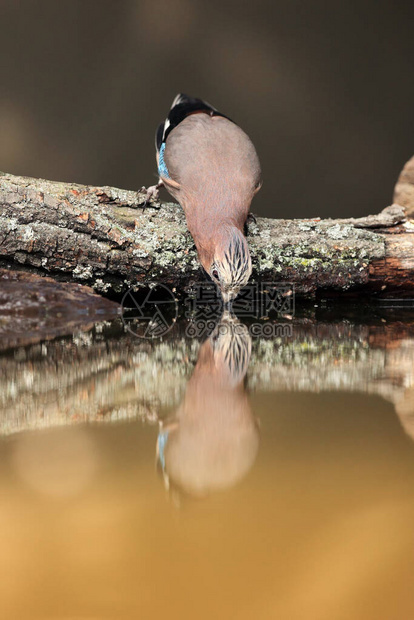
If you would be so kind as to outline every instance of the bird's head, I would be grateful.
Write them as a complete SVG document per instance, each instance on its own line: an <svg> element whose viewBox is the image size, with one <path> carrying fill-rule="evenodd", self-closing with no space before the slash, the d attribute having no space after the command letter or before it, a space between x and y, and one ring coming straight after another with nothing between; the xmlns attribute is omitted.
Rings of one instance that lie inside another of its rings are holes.
<svg viewBox="0 0 414 620"><path fill-rule="evenodd" d="M252 270L251 259L249 250L246 239L242 232L234 226L226 226L219 229L213 241L213 251L204 257L200 256L202 264L214 282L220 289L223 299L226 304L233 300L238 294L241 288L246 285L250 277Z"/></svg>

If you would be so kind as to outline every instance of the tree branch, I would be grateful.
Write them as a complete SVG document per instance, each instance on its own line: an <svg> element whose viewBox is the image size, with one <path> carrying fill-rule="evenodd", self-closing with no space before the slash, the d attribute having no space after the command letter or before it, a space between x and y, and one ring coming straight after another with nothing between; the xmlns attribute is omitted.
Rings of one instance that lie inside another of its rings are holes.
<svg viewBox="0 0 414 620"><path fill-rule="evenodd" d="M414 217L414 155L405 165L400 175L394 190L394 202L395 202L403 206L406 210L406 217Z"/></svg>
<svg viewBox="0 0 414 620"><path fill-rule="evenodd" d="M144 193L105 187L97 187L47 181L0 173L0 258L5 265L19 266L60 279L77 281L92 286L99 293L122 293L133 285L157 281L179 289L205 277L199 265L193 241L186 227L184 214L179 206L171 203L151 203L152 208L141 209ZM249 225L248 238L253 264L253 278L265 281L285 281L294 283L297 295L312 297L318 292L337 294L352 291L393 294L412 294L414 287L413 269L414 265L414 226L407 222L404 208L394 204L377 215L357 219L337 220L277 220L258 217L257 223Z"/></svg>

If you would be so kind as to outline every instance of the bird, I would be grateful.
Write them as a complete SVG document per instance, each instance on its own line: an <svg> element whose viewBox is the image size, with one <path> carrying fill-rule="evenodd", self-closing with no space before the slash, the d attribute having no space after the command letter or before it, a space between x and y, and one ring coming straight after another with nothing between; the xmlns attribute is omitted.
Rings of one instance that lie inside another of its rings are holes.
<svg viewBox="0 0 414 620"><path fill-rule="evenodd" d="M219 289L225 304L231 303L248 281L252 272L251 258L244 230L253 197L261 187L261 167L255 147L249 137L238 125L207 102L184 94L178 94L173 101L167 119L159 125L156 135L156 148L159 179L157 185L147 188L147 196L157 199L160 187L164 186L183 208L188 228L193 238L201 265Z"/></svg>
<svg viewBox="0 0 414 620"><path fill-rule="evenodd" d="M162 475L166 488L172 491L181 491L192 497L202 498L216 491L227 489L239 482L252 467L258 453L260 437L258 420L254 416L245 384L245 379L251 356L252 341L248 328L228 312L224 312L216 327L200 347L196 365L188 382L181 404L165 418L158 421L160 425L156 450L158 470Z"/></svg>

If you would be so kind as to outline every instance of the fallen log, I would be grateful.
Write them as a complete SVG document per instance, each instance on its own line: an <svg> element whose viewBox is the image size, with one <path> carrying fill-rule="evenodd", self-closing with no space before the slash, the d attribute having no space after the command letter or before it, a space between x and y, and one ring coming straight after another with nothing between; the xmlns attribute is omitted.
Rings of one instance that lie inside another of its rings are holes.
<svg viewBox="0 0 414 620"><path fill-rule="evenodd" d="M0 259L3 266L14 268L19 266L60 279L81 282L104 294L123 293L133 285L159 282L180 289L205 278L199 264L191 236L187 230L183 212L177 204L151 202L148 208L142 208L145 193L106 187L86 186L21 177L0 173ZM317 295L356 293L383 295L412 295L414 290L414 229L403 206L394 204L375 216L336 220L281 220L259 218L248 226L248 240L253 260L253 281L293 282L297 296L311 297Z"/></svg>
<svg viewBox="0 0 414 620"><path fill-rule="evenodd" d="M0 352L10 349L52 339L60 336L69 335L78 330L89 331L97 321L110 320L119 315L119 305L112 301L95 293L90 288L77 283L60 283L51 278L25 272L0 269Z"/></svg>
<svg viewBox="0 0 414 620"><path fill-rule="evenodd" d="M407 217L414 217L414 155L405 165L399 177L396 185L394 189L394 201L405 208Z"/></svg>

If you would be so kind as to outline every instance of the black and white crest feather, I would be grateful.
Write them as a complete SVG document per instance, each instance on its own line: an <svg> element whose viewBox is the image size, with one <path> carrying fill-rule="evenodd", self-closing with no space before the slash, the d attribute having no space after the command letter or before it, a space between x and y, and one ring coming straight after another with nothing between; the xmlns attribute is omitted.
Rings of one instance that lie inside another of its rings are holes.
<svg viewBox="0 0 414 620"><path fill-rule="evenodd" d="M199 112L204 112L213 116L221 116L225 118L229 118L219 112L215 108L205 101L182 94L178 94L173 101L170 111L166 120L160 124L156 133L156 148L159 151L163 142L165 142L170 132L189 115Z"/></svg>

